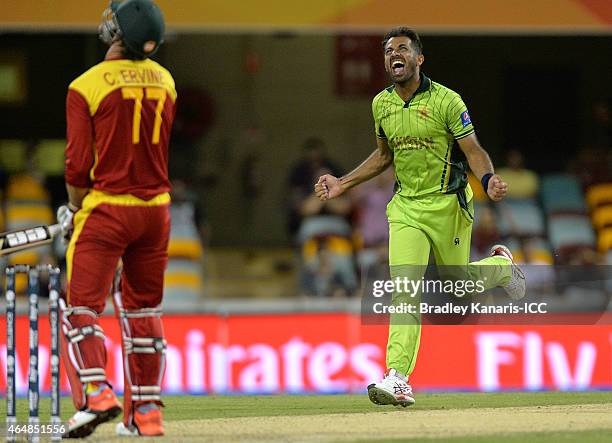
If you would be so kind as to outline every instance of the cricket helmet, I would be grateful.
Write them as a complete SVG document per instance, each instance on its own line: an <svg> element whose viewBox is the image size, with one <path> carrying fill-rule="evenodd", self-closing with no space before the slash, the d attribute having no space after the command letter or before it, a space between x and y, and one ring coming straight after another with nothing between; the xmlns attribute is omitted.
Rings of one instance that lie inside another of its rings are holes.
<svg viewBox="0 0 612 443"><path fill-rule="evenodd" d="M143 58L151 57L156 52L163 41L165 27L163 15L158 6L150 0L127 0L123 1L111 1L109 7L104 11L102 22L99 28L99 35L101 40L110 45L116 37L120 38L129 51Z"/></svg>

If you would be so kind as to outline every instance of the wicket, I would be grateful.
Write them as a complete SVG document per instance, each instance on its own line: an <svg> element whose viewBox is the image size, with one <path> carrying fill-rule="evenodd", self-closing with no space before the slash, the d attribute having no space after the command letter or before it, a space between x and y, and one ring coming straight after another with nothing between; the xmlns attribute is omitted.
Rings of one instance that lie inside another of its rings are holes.
<svg viewBox="0 0 612 443"><path fill-rule="evenodd" d="M40 291L40 283L39 278L40 272L48 271L49 277L49 314L51 342L50 364L51 368L51 424L55 433L51 435L51 441L57 441L61 439L61 433L55 431L60 429L61 422L60 413L60 355L59 320L60 269L51 265L43 265L32 267L25 265L17 265L6 268L6 305L7 337L6 350L7 415L6 419L7 431L7 441L16 441L16 434L10 431L17 425L15 373L16 359L15 351L16 317L15 289L16 275L20 273L28 275L29 315L29 360L28 383L28 399L29 411L28 426L36 431L28 434L29 440L35 442L39 441L38 427L39 423L39 363L38 359L39 343L38 324L39 312L38 299Z"/></svg>

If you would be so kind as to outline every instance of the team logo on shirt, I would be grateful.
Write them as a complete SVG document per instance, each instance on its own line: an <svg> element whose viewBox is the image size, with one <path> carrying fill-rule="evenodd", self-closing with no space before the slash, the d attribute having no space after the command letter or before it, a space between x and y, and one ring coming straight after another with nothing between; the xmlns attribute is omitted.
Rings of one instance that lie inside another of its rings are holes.
<svg viewBox="0 0 612 443"><path fill-rule="evenodd" d="M395 150L413 150L434 149L434 143L431 138L422 138L411 136L404 136L402 137L394 137L390 142L390 146Z"/></svg>
<svg viewBox="0 0 612 443"><path fill-rule="evenodd" d="M417 109L417 112L420 114L421 118L427 118L429 117L429 113L427 107L421 107Z"/></svg>
<svg viewBox="0 0 612 443"><path fill-rule="evenodd" d="M461 114L460 119L461 117L461 121L464 128L470 124L471 124L471 119L467 110L462 113Z"/></svg>
<svg viewBox="0 0 612 443"><path fill-rule="evenodd" d="M383 111L380 116L380 119L383 120L387 118L391 115L391 111Z"/></svg>

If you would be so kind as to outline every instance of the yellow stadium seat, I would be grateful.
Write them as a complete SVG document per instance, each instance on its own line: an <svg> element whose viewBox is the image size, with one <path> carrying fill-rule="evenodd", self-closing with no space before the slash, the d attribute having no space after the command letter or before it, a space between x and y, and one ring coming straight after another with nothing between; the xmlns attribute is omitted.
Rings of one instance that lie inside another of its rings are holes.
<svg viewBox="0 0 612 443"><path fill-rule="evenodd" d="M165 276L165 286L187 286L192 288L198 290L202 287L202 282L201 278L198 274L186 273L188 272L182 273L177 272L175 273L167 273Z"/></svg>
<svg viewBox="0 0 612 443"><path fill-rule="evenodd" d="M605 253L612 248L612 228L605 228L599 232L598 244L598 248L600 252Z"/></svg>
<svg viewBox="0 0 612 443"><path fill-rule="evenodd" d="M332 236L327 239L327 248L333 253L339 255L348 255L352 254L353 250L353 246L350 240L346 238L336 236Z"/></svg>
<svg viewBox="0 0 612 443"><path fill-rule="evenodd" d="M305 242L302 248L302 255L305 261L306 260L313 258L316 254L318 250L318 243L317 239L311 238Z"/></svg>
<svg viewBox="0 0 612 443"><path fill-rule="evenodd" d="M20 264L34 266L41 262L42 256L37 249L32 249L28 250L24 250L10 255L8 263L12 265ZM28 279L26 274L17 274L15 282L15 289L17 294L26 294L27 292Z"/></svg>
<svg viewBox="0 0 612 443"><path fill-rule="evenodd" d="M15 293L18 295L27 295L28 283L28 278L27 274L22 273L18 273L16 274L15 283Z"/></svg>
<svg viewBox="0 0 612 443"><path fill-rule="evenodd" d="M11 205L7 205L6 212L6 217L13 225L23 225L20 223L21 219L25 222L33 222L43 224L52 224L54 217L50 207L45 204L29 204L21 205L13 204Z"/></svg>
<svg viewBox="0 0 612 443"><path fill-rule="evenodd" d="M201 259L202 255L202 247L199 239L177 238L171 238L168 245L168 255L172 258L177 257L186 258L190 259L197 260Z"/></svg>
<svg viewBox="0 0 612 443"><path fill-rule="evenodd" d="M592 218L593 224L596 230L599 230L605 227L612 226L612 205L607 205L605 206L601 206L595 208L592 214Z"/></svg>
<svg viewBox="0 0 612 443"><path fill-rule="evenodd" d="M354 231L352 237L352 243L353 245L355 250L358 251L363 250L365 247L365 242L363 236L359 231Z"/></svg>
<svg viewBox="0 0 612 443"><path fill-rule="evenodd" d="M318 250L322 247L327 248L332 254L345 256L353 254L353 245L350 239L338 236L329 236L321 239L313 238L305 242L302 248L302 257L307 261L317 255Z"/></svg>
<svg viewBox="0 0 612 443"><path fill-rule="evenodd" d="M8 202L8 200L31 201L49 202L49 195L45 188L33 177L27 174L19 174L11 177L8 184L5 197Z"/></svg>
<svg viewBox="0 0 612 443"><path fill-rule="evenodd" d="M188 300L197 300L202 294L203 290L202 267L201 262L182 258L170 258L164 279L164 290L165 296L169 298L183 301Z"/></svg>
<svg viewBox="0 0 612 443"><path fill-rule="evenodd" d="M515 262L520 263L524 263L525 259L524 253L523 253L522 249L513 249L511 252L513 256Z"/></svg>
<svg viewBox="0 0 612 443"><path fill-rule="evenodd" d="M34 249L24 250L10 255L9 263L12 265L18 264L31 265L37 265L40 259L40 255L38 251Z"/></svg>
<svg viewBox="0 0 612 443"><path fill-rule="evenodd" d="M598 206L612 203L612 183L603 183L589 187L586 193L586 199L588 204L591 209L593 209Z"/></svg>
<svg viewBox="0 0 612 443"><path fill-rule="evenodd" d="M542 249L537 249L531 252L530 262L534 263L539 263L552 264L554 263L554 259L550 251Z"/></svg>

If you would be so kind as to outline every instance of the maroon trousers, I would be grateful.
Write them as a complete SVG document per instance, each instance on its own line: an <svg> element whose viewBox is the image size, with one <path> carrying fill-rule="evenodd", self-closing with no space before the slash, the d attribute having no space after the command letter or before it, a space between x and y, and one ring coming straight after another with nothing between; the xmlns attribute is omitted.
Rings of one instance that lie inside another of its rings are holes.
<svg viewBox="0 0 612 443"><path fill-rule="evenodd" d="M122 321L122 335L125 353L126 335L128 339L128 355L124 357L124 371L131 373L131 385L150 387L159 385L163 369L162 356L152 353L133 354L132 337L142 344L142 339L163 343L163 331L159 311L153 312L162 302L164 274L167 263L167 249L170 226L169 197L165 193L148 202L129 196L118 196L92 191L84 200L82 209L74 215L74 233L67 251L67 263L68 285L66 297L66 308L62 317L63 339L62 354L71 385L74 405L78 410L86 404L86 383L106 381L105 370L107 360L103 332L97 321L97 315L103 312L112 287L118 264L122 261L121 288L121 307L124 312L130 312L130 320ZM126 404L126 412L133 407ZM126 383L126 392L132 388Z"/></svg>

